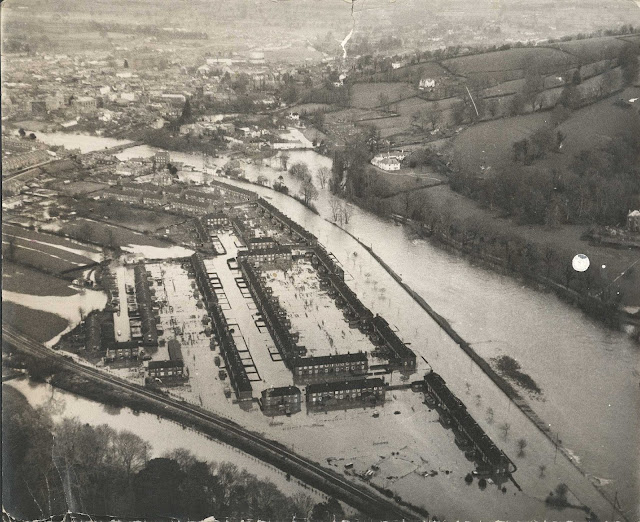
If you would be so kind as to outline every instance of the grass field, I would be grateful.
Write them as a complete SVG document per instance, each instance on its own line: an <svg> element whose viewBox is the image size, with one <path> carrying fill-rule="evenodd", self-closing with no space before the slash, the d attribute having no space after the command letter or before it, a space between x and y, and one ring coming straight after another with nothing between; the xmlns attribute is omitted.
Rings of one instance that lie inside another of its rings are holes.
<svg viewBox="0 0 640 522"><path fill-rule="evenodd" d="M621 50L626 45L626 42L617 37L601 37L548 44L551 46L559 49L572 55L582 63L599 61L600 60L616 58Z"/></svg>
<svg viewBox="0 0 640 522"><path fill-rule="evenodd" d="M549 121L550 112L540 112L532 114L506 118L480 123L466 129L453 139L452 160L455 166L476 174L488 175L491 171L481 170L480 166L489 167L494 171L512 166L513 143L530 135ZM547 167L552 168L567 167L573 160L574 156L581 151L601 147L627 129L634 129L633 122L639 123L637 109L616 107L613 102L618 99L627 100L640 97L640 88L634 87L573 112L570 117L557 128L566 136L561 154L550 154L534 163L531 168Z"/></svg>
<svg viewBox="0 0 640 522"><path fill-rule="evenodd" d="M454 138L451 157L455 166L471 173L482 174L481 166L489 167L493 170L512 166L512 146L514 142L530 135L538 129L544 126L549 113L537 113L528 115L507 118L480 123L466 129Z"/></svg>
<svg viewBox="0 0 640 522"><path fill-rule="evenodd" d="M66 195L73 196L86 194L107 188L108 184L86 181L77 181L65 185L63 182L56 183L51 187Z"/></svg>
<svg viewBox="0 0 640 522"><path fill-rule="evenodd" d="M68 325L67 320L54 314L33 309L14 303L2 300L2 317L3 323L13 326L19 330L40 342L44 342L48 341L66 329Z"/></svg>
<svg viewBox="0 0 640 522"><path fill-rule="evenodd" d="M467 56L445 60L442 64L458 75L465 76L475 73L488 73L504 71L523 70L533 59L551 70L570 66L575 60L568 54L557 49L537 47L535 48L519 48Z"/></svg>
<svg viewBox="0 0 640 522"><path fill-rule="evenodd" d="M73 205L79 216L90 218L103 219L107 217L110 222L141 232L154 232L171 226L177 223L184 222L187 218L183 216L178 216L161 211L157 211L140 208L134 208L127 204L114 201L80 201Z"/></svg>
<svg viewBox="0 0 640 522"><path fill-rule="evenodd" d="M363 108L365 109L370 108L380 107L381 103L380 97L385 95L390 103L415 95L419 92L414 86L408 83L394 83L386 82L384 83L356 83L351 87L350 96L350 102L352 107Z"/></svg>
<svg viewBox="0 0 640 522"><path fill-rule="evenodd" d="M173 246L171 243L165 242L153 237L112 224L80 218L77 220L63 224L60 232L72 235L79 234L88 236L92 241L107 246L143 245L157 247L161 248Z"/></svg>
<svg viewBox="0 0 640 522"><path fill-rule="evenodd" d="M383 73L376 73L371 75L371 78L376 81L408 82L416 85L421 78L435 78L449 76L449 74L442 66L435 62L426 62L418 64L411 65Z"/></svg>
<svg viewBox="0 0 640 522"><path fill-rule="evenodd" d="M69 281L64 280L28 267L16 264L6 260L3 262L2 285L3 289L14 292L35 295L51 295L68 296L73 295L77 292L69 287Z"/></svg>
<svg viewBox="0 0 640 522"><path fill-rule="evenodd" d="M6 256L11 256L9 249L12 243L14 248L12 261L51 273L56 273L91 263L101 258L101 251L93 246L83 245L66 238L27 229L13 225L4 224L2 230L3 251Z"/></svg>

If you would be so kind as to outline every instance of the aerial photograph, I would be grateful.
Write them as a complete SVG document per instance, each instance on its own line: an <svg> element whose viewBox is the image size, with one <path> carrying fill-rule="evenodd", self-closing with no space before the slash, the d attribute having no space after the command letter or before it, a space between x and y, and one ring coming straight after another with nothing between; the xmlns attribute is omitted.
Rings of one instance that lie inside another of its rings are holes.
<svg viewBox="0 0 640 522"><path fill-rule="evenodd" d="M2 0L1 9L2 208L2 522L493 522L640 522L640 0Z"/></svg>

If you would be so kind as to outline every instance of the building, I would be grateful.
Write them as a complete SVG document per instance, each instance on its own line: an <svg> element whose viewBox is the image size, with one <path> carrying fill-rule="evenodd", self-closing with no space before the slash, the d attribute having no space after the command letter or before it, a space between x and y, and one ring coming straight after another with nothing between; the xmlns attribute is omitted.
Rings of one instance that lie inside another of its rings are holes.
<svg viewBox="0 0 640 522"><path fill-rule="evenodd" d="M401 166L401 160L394 156L384 155L378 155L371 159L371 164L383 170L388 171L396 171L400 170Z"/></svg>
<svg viewBox="0 0 640 522"><path fill-rule="evenodd" d="M208 203L175 198L171 198L169 201L169 206L170 210L180 213L185 213L191 215L202 215L208 213L212 206Z"/></svg>
<svg viewBox="0 0 640 522"><path fill-rule="evenodd" d="M166 167L169 162L171 161L170 157L170 153L167 151L157 151L154 156L153 160L157 169L161 169Z"/></svg>
<svg viewBox="0 0 640 522"><path fill-rule="evenodd" d="M262 411L266 414L290 414L299 412L301 408L301 390L295 386L270 388L263 391L262 390L260 404Z"/></svg>
<svg viewBox="0 0 640 522"><path fill-rule="evenodd" d="M96 98L91 97L87 96L81 96L72 100L72 106L77 114L87 114L96 111L97 107L97 102Z"/></svg>
<svg viewBox="0 0 640 522"><path fill-rule="evenodd" d="M374 378L370 379L364 379L313 384L308 385L306 389L306 401L308 408L312 409L317 408L328 408L337 407L342 408L347 407L383 404L385 400L386 386L383 380L379 378Z"/></svg>
<svg viewBox="0 0 640 522"><path fill-rule="evenodd" d="M107 347L104 359L107 362L111 362L119 360L126 360L137 359L140 354L140 347L137 341L129 341L127 342L116 342L110 343Z"/></svg>
<svg viewBox="0 0 640 522"><path fill-rule="evenodd" d="M185 373L184 362L181 360L164 360L162 361L149 361L147 372L147 378L151 380L160 379L161 381L167 379L171 380L177 378L181 379L185 378Z"/></svg>
<svg viewBox="0 0 640 522"><path fill-rule="evenodd" d="M212 228L218 228L228 224L229 222L228 216L222 211L211 213L206 215L201 218L203 222L207 227Z"/></svg>
<svg viewBox="0 0 640 522"><path fill-rule="evenodd" d="M262 250L272 248L278 246L275 240L271 237L254 237L250 238L246 241L246 245L249 250Z"/></svg>
<svg viewBox="0 0 640 522"><path fill-rule="evenodd" d="M265 264L272 264L278 261L288 262L292 262L292 251L290 247L280 246L276 246L272 248L256 249L238 252L238 258L243 258L251 262L255 268Z"/></svg>
<svg viewBox="0 0 640 522"><path fill-rule="evenodd" d="M295 382L309 382L321 380L324 381L328 380L343 379L360 378L368 372L368 359L366 353L362 352L324 356L312 357L303 357L295 359L291 364Z"/></svg>
<svg viewBox="0 0 640 522"><path fill-rule="evenodd" d="M203 259L200 254L196 253L191 256L190 260L195 273L196 281L205 303L214 328L214 339L219 345L221 354L225 362L225 367L238 401L251 401L253 397L253 389L244 364L229 328L223 312L221 308Z"/></svg>
<svg viewBox="0 0 640 522"><path fill-rule="evenodd" d="M435 79L429 78L424 78L419 81L419 89L422 90L426 90L435 88L436 84L436 83Z"/></svg>
<svg viewBox="0 0 640 522"><path fill-rule="evenodd" d="M402 342L395 332L391 328L386 320L379 315L376 315L372 323L374 340L376 344L381 343L388 359L391 368L409 372L414 372L416 368L416 356L414 352Z"/></svg>
<svg viewBox="0 0 640 522"><path fill-rule="evenodd" d="M447 428L451 427L454 431L457 445L464 450L466 456L475 460L479 468L492 474L502 476L515 472L516 466L493 442L471 416L462 402L450 391L442 377L433 371L424 376L424 388L425 392L435 404L440 416L440 422Z"/></svg>

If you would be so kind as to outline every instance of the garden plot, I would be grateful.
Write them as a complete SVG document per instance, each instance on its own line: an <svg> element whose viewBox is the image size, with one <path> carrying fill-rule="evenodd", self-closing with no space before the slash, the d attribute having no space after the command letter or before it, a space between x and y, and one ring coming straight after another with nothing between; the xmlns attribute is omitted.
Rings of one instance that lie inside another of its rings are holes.
<svg viewBox="0 0 640 522"><path fill-rule="evenodd" d="M320 282L316 271L308 260L295 262L292 269L286 271L270 270L263 272L273 292L289 315L292 325L292 329L300 334L299 344L306 347L310 356L320 356L334 354L345 354L350 352L371 351L373 347L368 337L357 329L352 329L345 320L341 310L337 308L333 300L325 291L320 289Z"/></svg>

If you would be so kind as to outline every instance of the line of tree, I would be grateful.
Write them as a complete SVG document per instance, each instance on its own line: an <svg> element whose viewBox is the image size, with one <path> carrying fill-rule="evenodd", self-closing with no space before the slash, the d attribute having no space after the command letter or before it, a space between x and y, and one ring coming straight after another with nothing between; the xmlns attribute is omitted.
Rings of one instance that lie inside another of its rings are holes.
<svg viewBox="0 0 640 522"><path fill-rule="evenodd" d="M209 516L280 520L291 520L294 516L319 521L340 520L345 515L339 503L333 499L317 504L304 492L287 497L271 482L260 480L230 462L212 463L199 460L187 450L177 449L157 458L151 458L152 448L148 443L129 431L117 431L107 425L93 426L68 418L56 423L52 420L51 412L60 411L63 405L52 402L34 409L24 396L14 388L3 387L2 432L2 457L3 465L2 488L3 506L11 515L24 520L32 520L72 511L94 514L111 514L124 517L152 517L169 516L199 521Z"/></svg>

